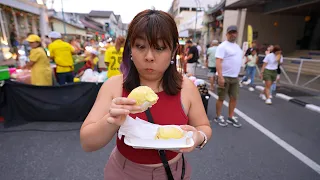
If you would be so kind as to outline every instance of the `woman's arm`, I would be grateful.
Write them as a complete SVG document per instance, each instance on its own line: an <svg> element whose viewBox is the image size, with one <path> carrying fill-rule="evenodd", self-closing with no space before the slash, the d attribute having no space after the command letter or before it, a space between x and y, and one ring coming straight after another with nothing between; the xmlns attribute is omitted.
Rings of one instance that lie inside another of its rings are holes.
<svg viewBox="0 0 320 180"><path fill-rule="evenodd" d="M81 128L80 133L80 138L81 144L83 149L88 152L93 151L100 149L109 143L112 138L119 128L119 126L108 123L107 118L108 120L109 114L109 109L114 96L120 96L122 92L119 92L121 88L122 77L118 76L111 78L105 82L100 89L96 100L89 114L85 120Z"/></svg>
<svg viewBox="0 0 320 180"><path fill-rule="evenodd" d="M199 131L201 131L205 133L209 141L209 138L210 140L212 134L212 130L206 113L204 108L200 94L197 88L188 78L184 78L183 87L183 91L182 98L189 98L189 100L190 104L188 113L189 121L189 125L194 127ZM198 142L195 142L196 146L200 145L204 140L204 137L198 132Z"/></svg>

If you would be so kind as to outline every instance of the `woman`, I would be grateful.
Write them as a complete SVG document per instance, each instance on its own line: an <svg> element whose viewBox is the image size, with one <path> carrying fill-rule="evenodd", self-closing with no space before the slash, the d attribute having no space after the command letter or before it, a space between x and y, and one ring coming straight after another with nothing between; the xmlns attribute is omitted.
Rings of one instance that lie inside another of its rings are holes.
<svg viewBox="0 0 320 180"><path fill-rule="evenodd" d="M265 82L265 87L263 93L265 94L260 94L260 97L264 100L266 104L272 104L270 93L270 88L273 82L276 81L277 77L277 73L278 65L282 63L283 62L283 58L281 54L282 53L281 49L279 45L275 45L277 46L274 46L272 53L268 54L263 61L264 63L262 67L260 76Z"/></svg>
<svg viewBox="0 0 320 180"><path fill-rule="evenodd" d="M148 86L154 90L159 97L158 101L150 110L156 124L164 125L169 124L182 125L181 128L187 131L193 131L194 146L190 148L181 149L175 152L166 150L166 158L171 168L164 167L160 158L157 150L135 149L125 144L123 138L117 140L117 144L110 156L109 160L105 168L105 180L131 179L136 180L167 179L171 174L176 179L190 179L191 173L190 165L183 159L182 152L190 152L200 145L201 149L211 137L211 128L202 103L201 98L197 89L191 81L184 77L176 70L176 59L177 49L179 45L177 28L174 20L170 15L162 11L150 10L146 10L137 14L130 25L128 31L128 37L126 41L123 56L123 63L121 66L122 75L114 76L104 83L100 90L95 103L83 124L80 131L81 145L86 152L99 150L109 143L124 122L126 116L137 117L147 120L146 113L130 114L130 111L139 111L140 107L135 105L135 100L125 98L133 89L141 85Z"/></svg>
<svg viewBox="0 0 320 180"><path fill-rule="evenodd" d="M246 57L246 63L245 61L246 67L246 75L244 80L242 81L245 81L244 84L249 85L249 91L254 91L253 84L254 84L254 80L256 71L256 65L258 62L257 50L254 48L253 47L250 53L251 54Z"/></svg>
<svg viewBox="0 0 320 180"><path fill-rule="evenodd" d="M31 69L31 83L32 85L41 86L52 86L52 69L51 69L49 60L45 51L43 47L41 47L41 40L39 36L32 34L31 33L26 40L28 41L31 48L30 54L29 58L30 60L24 68L29 69Z"/></svg>

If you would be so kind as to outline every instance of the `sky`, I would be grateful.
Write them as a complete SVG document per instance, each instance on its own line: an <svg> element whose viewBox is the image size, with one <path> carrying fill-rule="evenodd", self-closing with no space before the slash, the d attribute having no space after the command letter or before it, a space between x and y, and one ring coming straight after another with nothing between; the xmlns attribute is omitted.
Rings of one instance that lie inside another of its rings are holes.
<svg viewBox="0 0 320 180"><path fill-rule="evenodd" d="M54 0L53 8L57 11L61 11L61 1L63 1L63 7L65 12L71 12L88 13L92 10L97 10L114 11L115 14L121 15L122 21L124 23L129 23L134 17L138 13L143 10L152 8L153 6L157 10L162 10L167 12L171 5L173 0ZM52 0L47 0L47 4L48 8L52 8Z"/></svg>

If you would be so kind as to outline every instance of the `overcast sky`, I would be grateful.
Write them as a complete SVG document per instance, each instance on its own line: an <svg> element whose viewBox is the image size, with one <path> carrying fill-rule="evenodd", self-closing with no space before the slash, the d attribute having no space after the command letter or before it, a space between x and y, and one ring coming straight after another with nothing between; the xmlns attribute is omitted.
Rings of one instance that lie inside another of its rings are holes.
<svg viewBox="0 0 320 180"><path fill-rule="evenodd" d="M114 11L115 14L120 14L123 22L125 23L129 23L137 13L146 9L150 9L153 5L156 10L162 10L167 12L169 9L173 0L62 0L65 13L66 12L76 12L87 13L93 10L105 10ZM53 8L57 11L61 11L61 0L54 0L54 4ZM48 8L52 8L52 0L47 0L47 4Z"/></svg>

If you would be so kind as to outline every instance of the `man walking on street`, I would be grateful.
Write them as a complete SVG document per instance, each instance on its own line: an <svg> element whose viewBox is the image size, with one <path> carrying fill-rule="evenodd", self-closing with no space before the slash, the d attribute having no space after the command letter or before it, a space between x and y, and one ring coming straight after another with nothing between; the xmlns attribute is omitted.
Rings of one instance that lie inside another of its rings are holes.
<svg viewBox="0 0 320 180"><path fill-rule="evenodd" d="M234 118L234 111L239 93L239 83L238 76L241 68L242 60L242 51L240 47L235 43L238 33L236 26L229 26L227 29L227 40L220 44L217 49L216 54L216 67L218 74L218 94L219 98L216 104L216 117L214 120L221 126L227 126L228 123L233 125L235 127L242 127L238 120ZM223 117L221 116L221 112L224 100L227 93L229 97L229 109L228 118L226 122Z"/></svg>
<svg viewBox="0 0 320 180"><path fill-rule="evenodd" d="M187 74L191 76L194 76L195 75L195 71L196 65L198 61L199 57L199 53L197 47L192 45L193 44L191 40L188 40L186 43L186 48L189 48L188 54L186 58L185 59L186 63L187 61Z"/></svg>
<svg viewBox="0 0 320 180"><path fill-rule="evenodd" d="M208 75L210 82L210 90L212 91L214 90L214 86L216 71L216 53L217 47L219 42L217 40L213 40L210 48L208 48L206 58L206 66L208 67L209 71Z"/></svg>

